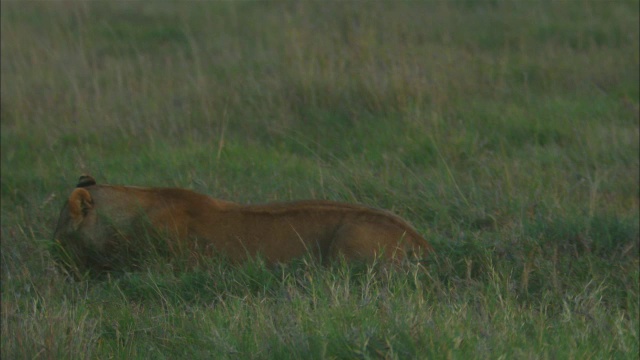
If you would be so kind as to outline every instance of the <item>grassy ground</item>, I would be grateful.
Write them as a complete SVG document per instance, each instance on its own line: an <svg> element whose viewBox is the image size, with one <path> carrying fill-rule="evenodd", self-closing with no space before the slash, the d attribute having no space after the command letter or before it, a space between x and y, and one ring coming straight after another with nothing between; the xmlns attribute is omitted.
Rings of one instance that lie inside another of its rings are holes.
<svg viewBox="0 0 640 360"><path fill-rule="evenodd" d="M639 43L637 1L497 1L333 3L171 2L1 2L1 73L2 358L364 358L513 358L534 359L637 358L639 350ZM411 221L438 251L426 264L397 269L334 266L325 268L301 261L286 267L265 268L259 261L237 268L213 261L188 271L156 261L143 271L115 275L107 279L73 282L58 272L47 250L60 206L83 171L106 183L189 188L221 198L244 202L317 198L363 203L392 210Z"/></svg>

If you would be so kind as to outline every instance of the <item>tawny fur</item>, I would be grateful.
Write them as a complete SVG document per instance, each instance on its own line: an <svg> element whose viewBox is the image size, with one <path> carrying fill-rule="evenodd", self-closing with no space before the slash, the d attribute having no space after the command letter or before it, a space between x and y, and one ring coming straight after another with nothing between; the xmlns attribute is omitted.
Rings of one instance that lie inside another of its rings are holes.
<svg viewBox="0 0 640 360"><path fill-rule="evenodd" d="M189 190L173 188L148 188L124 186L97 185L92 177L84 176L61 212L54 238L61 244L72 248L73 252L81 255L89 250L94 254L114 252L125 243L135 242L151 230L163 234L172 247L185 249L203 256L221 255L235 263L259 255L268 263L280 263L304 256L307 252L324 262L344 256L347 261L358 260L370 261L378 256L398 261L413 253L425 255L433 249L409 224L399 217L386 211L344 203L314 200L260 205L244 205L218 200ZM95 257L88 259L85 255L84 261L97 261ZM106 263L99 267L111 267Z"/></svg>

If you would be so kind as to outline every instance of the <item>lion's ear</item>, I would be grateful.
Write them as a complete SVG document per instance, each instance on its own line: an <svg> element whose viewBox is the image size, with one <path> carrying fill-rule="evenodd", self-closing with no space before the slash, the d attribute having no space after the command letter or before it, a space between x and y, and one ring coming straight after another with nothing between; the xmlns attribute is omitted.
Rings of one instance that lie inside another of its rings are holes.
<svg viewBox="0 0 640 360"><path fill-rule="evenodd" d="M82 188L76 188L72 193L69 198L68 202L69 212L72 219L74 230L77 230L80 225L91 209L93 209L93 200L90 194L86 189Z"/></svg>
<svg viewBox="0 0 640 360"><path fill-rule="evenodd" d="M96 185L96 181L95 180L92 176L87 174L82 174L84 175L81 175L78 181L77 187L79 188L84 187L93 186L91 185Z"/></svg>

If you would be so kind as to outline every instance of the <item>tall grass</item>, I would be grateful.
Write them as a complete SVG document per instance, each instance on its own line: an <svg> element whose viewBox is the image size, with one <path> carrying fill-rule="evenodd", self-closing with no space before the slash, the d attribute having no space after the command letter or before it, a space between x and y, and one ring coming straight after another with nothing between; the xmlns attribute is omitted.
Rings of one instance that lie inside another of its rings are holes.
<svg viewBox="0 0 640 360"><path fill-rule="evenodd" d="M1 229L2 358L555 358L636 358L639 350L639 139L639 38L637 1L529 2L472 1L407 3L188 3L170 2L1 2ZM335 265L324 268L304 260L272 269L257 261L236 267L208 258L194 269L153 256L140 270L116 273L105 278L73 281L56 266L49 250L53 229L62 202L82 172L89 172L101 183L186 187L216 197L248 203L309 198L359 202L392 210L407 219L435 246L437 253L425 263L398 268Z"/></svg>

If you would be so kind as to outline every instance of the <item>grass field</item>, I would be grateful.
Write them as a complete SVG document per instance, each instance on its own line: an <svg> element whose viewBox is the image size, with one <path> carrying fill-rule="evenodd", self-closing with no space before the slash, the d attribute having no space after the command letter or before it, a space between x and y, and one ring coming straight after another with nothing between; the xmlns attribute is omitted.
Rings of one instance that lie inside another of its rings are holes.
<svg viewBox="0 0 640 360"><path fill-rule="evenodd" d="M512 1L338 2L45 2L1 1L1 268L2 359L340 358L637 359L639 351L639 66L639 1ZM73 282L56 267L48 250L58 213L80 174L86 171L102 183L189 188L218 198L249 203L310 198L356 202L388 209L409 220L438 251L425 263L392 270L379 266L320 266L303 261L273 269L255 261L238 268L213 260L193 270L156 258L146 269L103 278Z"/></svg>

